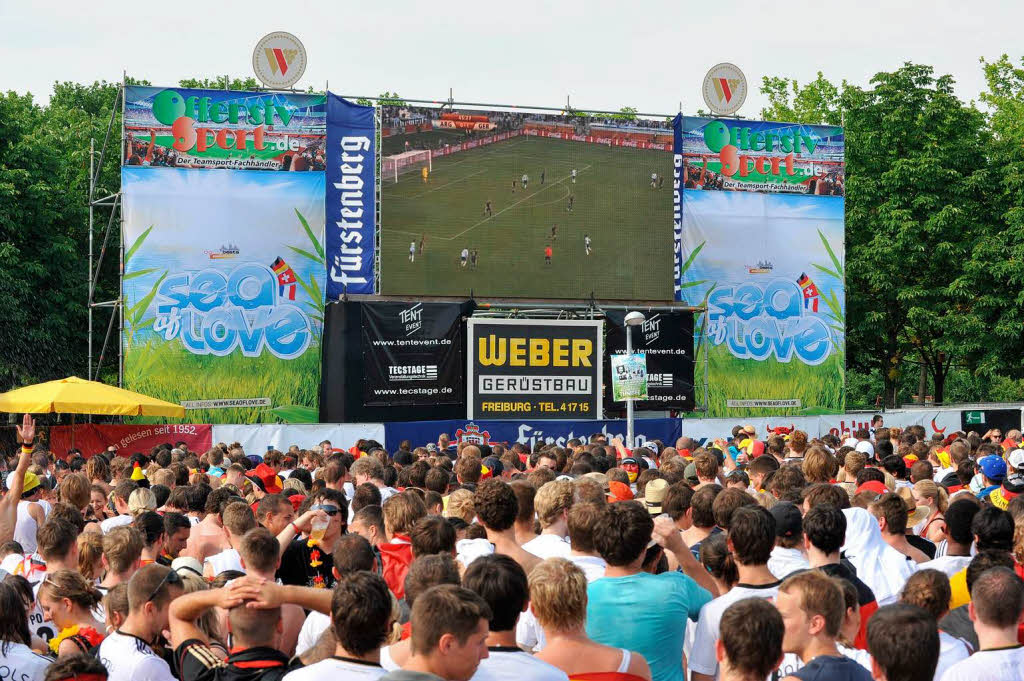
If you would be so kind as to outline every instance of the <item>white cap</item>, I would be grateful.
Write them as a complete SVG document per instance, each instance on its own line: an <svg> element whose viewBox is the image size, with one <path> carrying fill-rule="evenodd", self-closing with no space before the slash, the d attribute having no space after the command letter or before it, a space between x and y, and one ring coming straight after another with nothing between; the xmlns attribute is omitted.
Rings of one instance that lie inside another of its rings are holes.
<svg viewBox="0 0 1024 681"><path fill-rule="evenodd" d="M1008 457L1008 463L1011 468L1021 470L1019 469L1024 469L1024 449L1019 449L1019 448L1011 451Z"/></svg>
<svg viewBox="0 0 1024 681"><path fill-rule="evenodd" d="M851 437L846 439L842 442L842 446L854 447L854 448L858 445L859 441L857 438Z"/></svg>
<svg viewBox="0 0 1024 681"><path fill-rule="evenodd" d="M869 457L873 457L875 453L874 447L871 442L867 441L859 441L855 446L856 451L861 452L865 454Z"/></svg>

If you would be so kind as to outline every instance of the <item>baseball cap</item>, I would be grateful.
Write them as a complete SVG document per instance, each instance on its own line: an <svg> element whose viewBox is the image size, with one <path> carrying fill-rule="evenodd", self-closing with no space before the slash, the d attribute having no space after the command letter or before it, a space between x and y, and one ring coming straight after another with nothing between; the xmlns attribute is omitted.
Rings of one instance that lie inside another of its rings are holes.
<svg viewBox="0 0 1024 681"><path fill-rule="evenodd" d="M628 464L638 465L637 459L633 457L626 457L621 460L620 466Z"/></svg>
<svg viewBox="0 0 1024 681"><path fill-rule="evenodd" d="M1024 449L1019 449L1019 448L1011 451L1008 457L1008 461L1009 467L1016 469L1024 469Z"/></svg>
<svg viewBox="0 0 1024 681"><path fill-rule="evenodd" d="M38 475L30 471L26 471L24 477L23 490L23 494L35 489L41 485Z"/></svg>
<svg viewBox="0 0 1024 681"><path fill-rule="evenodd" d="M859 441L855 446L855 451L861 452L865 454L870 458L874 456L875 452L874 447L871 442L865 441Z"/></svg>
<svg viewBox="0 0 1024 681"><path fill-rule="evenodd" d="M660 515L662 512L662 506L669 484L665 479L655 478L646 484L644 495L644 503L651 515Z"/></svg>
<svg viewBox="0 0 1024 681"><path fill-rule="evenodd" d="M800 511L795 504L788 502L782 502L774 505L769 511L776 521L776 537L792 537L802 533L802 517Z"/></svg>
<svg viewBox="0 0 1024 681"><path fill-rule="evenodd" d="M282 490L282 484L280 479L272 468L264 463L260 463L257 467L248 472L247 476L254 481L258 481L261 488L268 494L279 494Z"/></svg>
<svg viewBox="0 0 1024 681"><path fill-rule="evenodd" d="M195 557L178 557L172 561L171 568L181 576L185 576L188 574L192 574L201 578L204 576L203 567Z"/></svg>
<svg viewBox="0 0 1024 681"><path fill-rule="evenodd" d="M435 453L437 450L437 446L436 444L431 442L426 445L426 449L428 452Z"/></svg>
<svg viewBox="0 0 1024 681"><path fill-rule="evenodd" d="M695 464L691 461L684 470L684 477L686 480L695 484L699 482Z"/></svg>
<svg viewBox="0 0 1024 681"><path fill-rule="evenodd" d="M978 461L978 466L981 470L984 476L995 482L1001 482L1006 476L1007 470L1006 463L999 455L990 455L982 458Z"/></svg>
<svg viewBox="0 0 1024 681"><path fill-rule="evenodd" d="M635 497L628 485L618 481L609 481L609 489L608 502L614 502L631 500Z"/></svg>
<svg viewBox="0 0 1024 681"><path fill-rule="evenodd" d="M881 495L889 492L889 490L884 483L875 480L871 480L863 483L855 489L855 495L865 491L870 491Z"/></svg>

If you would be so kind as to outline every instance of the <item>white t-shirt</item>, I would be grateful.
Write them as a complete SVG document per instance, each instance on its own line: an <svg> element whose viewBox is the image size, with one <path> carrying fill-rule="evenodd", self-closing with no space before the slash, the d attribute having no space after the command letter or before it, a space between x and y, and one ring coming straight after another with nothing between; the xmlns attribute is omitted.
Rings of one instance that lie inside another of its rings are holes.
<svg viewBox="0 0 1024 681"><path fill-rule="evenodd" d="M99 658L108 671L108 681L176 681L166 661L155 653L147 643L140 638L115 631L106 637L100 645Z"/></svg>
<svg viewBox="0 0 1024 681"><path fill-rule="evenodd" d="M569 558L571 551L570 543L567 538L552 534L541 534L522 545L522 549L542 559L555 558Z"/></svg>
<svg viewBox="0 0 1024 681"><path fill-rule="evenodd" d="M940 681L1024 681L1024 647L1019 645L1012 648L993 650L982 650L955 664L944 672Z"/></svg>
<svg viewBox="0 0 1024 681"><path fill-rule="evenodd" d="M691 671L713 676L717 675L718 665L715 653L715 644L719 638L721 618L727 608L735 602L751 597L768 599L773 601L777 594L781 581L762 586L753 586L738 584L727 593L714 599L703 606L699 615L689 665Z"/></svg>
<svg viewBox="0 0 1024 681"><path fill-rule="evenodd" d="M336 658L331 657L309 666L298 669L289 673L284 677L284 681L322 681L329 679L352 680L377 679L388 672L380 665Z"/></svg>
<svg viewBox="0 0 1024 681"><path fill-rule="evenodd" d="M799 570L806 570L810 568L809 562L804 554L797 549L793 549L776 546L772 551L767 564L768 569L772 574L783 578Z"/></svg>
<svg viewBox="0 0 1024 681"><path fill-rule="evenodd" d="M588 583L604 577L607 565L606 561L602 558L598 556L579 556L569 555L568 560L573 563L583 571L586 577Z"/></svg>
<svg viewBox="0 0 1024 681"><path fill-rule="evenodd" d="M330 626L331 622L330 617L326 614L315 611L311 611L307 616L298 634L295 652L296 656L302 655L316 644L326 629Z"/></svg>
<svg viewBox="0 0 1024 681"><path fill-rule="evenodd" d="M944 672L957 663L970 657L972 651L969 645L965 641L940 630L939 635L940 648L938 661L934 677L934 681L940 681Z"/></svg>
<svg viewBox="0 0 1024 681"><path fill-rule="evenodd" d="M468 258L469 253L468 249L463 249L461 253L461 258L464 260Z"/></svg>
<svg viewBox="0 0 1024 681"><path fill-rule="evenodd" d="M951 577L956 573L967 567L971 560L971 556L952 556L946 555L917 565L917 570L930 569L935 569Z"/></svg>
<svg viewBox="0 0 1024 681"><path fill-rule="evenodd" d="M43 681L47 669L53 660L35 653L27 646L21 643L13 642L4 643L6 647L6 655L0 649L0 669L5 672L3 679L13 681Z"/></svg>
<svg viewBox="0 0 1024 681"><path fill-rule="evenodd" d="M103 534L107 534L114 528L128 525L132 523L133 519L132 515L118 515L100 522L100 527Z"/></svg>
<svg viewBox="0 0 1024 681"><path fill-rule="evenodd" d="M215 577L226 571L237 571L244 572L246 571L242 565L238 551L232 548L230 548L208 557L207 556L204 566L204 571L207 564L211 565Z"/></svg>
<svg viewBox="0 0 1024 681"><path fill-rule="evenodd" d="M568 681L568 677L565 672L522 651L503 648L489 648L489 657L481 661L476 673L471 677L471 681L556 681Z"/></svg>

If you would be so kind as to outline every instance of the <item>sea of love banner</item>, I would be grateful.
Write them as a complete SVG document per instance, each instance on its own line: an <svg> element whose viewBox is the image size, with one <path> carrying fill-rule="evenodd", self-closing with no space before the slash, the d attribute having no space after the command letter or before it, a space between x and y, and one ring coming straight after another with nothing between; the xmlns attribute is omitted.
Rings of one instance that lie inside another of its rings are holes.
<svg viewBox="0 0 1024 681"><path fill-rule="evenodd" d="M186 406L186 419L200 423L316 422L318 417L325 268L322 242L324 227L324 174L320 172L269 173L261 171L123 167L122 172L124 260L124 387Z"/></svg>
<svg viewBox="0 0 1024 681"><path fill-rule="evenodd" d="M845 187L844 164L844 133L842 127L728 119L684 117L677 115L675 122L680 142L677 152L683 155L682 180L686 190L710 190L776 192L826 196L843 196Z"/></svg>
<svg viewBox="0 0 1024 681"><path fill-rule="evenodd" d="M376 127L374 107L355 104L329 92L327 98L327 186L326 202L327 226L326 239L327 261L327 300L336 300L347 294L376 294L375 252L376 248Z"/></svg>
<svg viewBox="0 0 1024 681"><path fill-rule="evenodd" d="M364 372L363 399L365 406L457 404L464 400L464 361L461 316L463 306L459 303L387 302L370 302L362 306L362 352Z"/></svg>
<svg viewBox="0 0 1024 681"><path fill-rule="evenodd" d="M467 394L468 418L513 419L567 419L598 419L600 414L603 374L603 320L559 320L470 318L467 322L468 365Z"/></svg>
<svg viewBox="0 0 1024 681"><path fill-rule="evenodd" d="M694 313L688 310L676 312L647 312L647 318L643 324L633 328L632 345L634 352L646 354L648 399L635 402L634 407L639 410L662 410L666 409L690 411L694 409ZM623 322L625 312L620 310L608 310L605 314L607 355L624 353L626 348L626 327ZM624 409L624 404L612 402L610 394L606 390L605 409ZM612 379L606 370L606 386Z"/></svg>
<svg viewBox="0 0 1024 681"><path fill-rule="evenodd" d="M325 167L325 96L321 94L282 93L129 86L125 90L124 129L126 142L123 164L127 166L191 168L222 168L285 171L323 171Z"/></svg>

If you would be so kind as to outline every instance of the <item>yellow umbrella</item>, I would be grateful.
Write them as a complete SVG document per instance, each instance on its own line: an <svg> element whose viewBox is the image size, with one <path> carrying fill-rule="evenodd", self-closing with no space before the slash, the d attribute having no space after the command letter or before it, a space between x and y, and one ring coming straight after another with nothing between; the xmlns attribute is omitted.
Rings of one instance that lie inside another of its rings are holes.
<svg viewBox="0 0 1024 681"><path fill-rule="evenodd" d="M107 415L183 417L186 412L182 406L153 398L109 385L73 377L24 387L0 394L0 412L39 413L100 414Z"/></svg>

